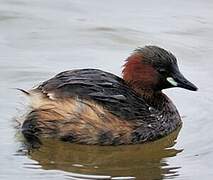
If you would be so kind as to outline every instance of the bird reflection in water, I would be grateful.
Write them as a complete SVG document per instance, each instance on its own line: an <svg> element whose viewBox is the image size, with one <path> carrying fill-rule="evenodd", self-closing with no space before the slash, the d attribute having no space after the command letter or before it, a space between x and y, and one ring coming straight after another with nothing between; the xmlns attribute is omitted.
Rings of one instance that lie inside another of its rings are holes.
<svg viewBox="0 0 213 180"><path fill-rule="evenodd" d="M168 164L167 158L175 156L182 151L175 149L176 140L180 130L180 128L168 136L153 142L142 144L134 145L112 146L101 146L72 144L52 139L41 139L42 143L39 147L35 148L31 146L24 146L26 149L20 149L19 153L25 152L28 157L38 162L37 164L30 164L31 167L26 168L36 168L34 166L38 166L46 170L60 170L68 172L68 179L87 179L86 174L91 180L93 176L89 177L89 175L98 175L92 179L117 179L112 177L124 177L120 179L127 179L131 176L141 180L146 179L162 179L166 177L178 176L178 169L181 167L173 167Z"/></svg>

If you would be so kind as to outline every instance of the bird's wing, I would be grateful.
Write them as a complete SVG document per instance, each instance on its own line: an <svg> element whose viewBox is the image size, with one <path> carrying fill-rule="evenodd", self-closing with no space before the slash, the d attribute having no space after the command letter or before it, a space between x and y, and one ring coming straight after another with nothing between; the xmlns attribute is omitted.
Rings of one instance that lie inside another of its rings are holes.
<svg viewBox="0 0 213 180"><path fill-rule="evenodd" d="M119 117L126 119L143 119L145 116L150 114L149 107L142 98L137 95L122 79L117 76L110 73L95 69L81 69L79 70L75 70L65 71L56 75L56 76L44 82L39 86L35 90L39 91L53 99L57 100L58 99L78 97L83 99L92 100L105 107L109 111Z"/></svg>

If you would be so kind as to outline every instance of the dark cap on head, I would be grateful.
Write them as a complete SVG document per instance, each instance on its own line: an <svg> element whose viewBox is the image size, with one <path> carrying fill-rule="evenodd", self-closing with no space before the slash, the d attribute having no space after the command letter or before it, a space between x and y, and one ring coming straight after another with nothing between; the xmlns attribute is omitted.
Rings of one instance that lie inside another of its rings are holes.
<svg viewBox="0 0 213 180"><path fill-rule="evenodd" d="M177 60L175 56L170 52L162 48L155 46L146 46L142 48L137 48L135 51L135 53L137 53L141 54L143 58L143 62L151 63L152 64L157 67L159 66L163 66L165 67L169 65L175 64L175 65L177 64Z"/></svg>

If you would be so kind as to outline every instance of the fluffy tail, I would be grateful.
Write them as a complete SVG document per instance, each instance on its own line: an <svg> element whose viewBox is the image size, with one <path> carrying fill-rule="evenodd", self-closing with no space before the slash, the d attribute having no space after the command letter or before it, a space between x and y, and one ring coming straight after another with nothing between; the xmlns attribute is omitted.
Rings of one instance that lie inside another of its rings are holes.
<svg viewBox="0 0 213 180"><path fill-rule="evenodd" d="M39 134L40 130L37 127L38 112L36 110L32 110L25 118L25 120L22 125L21 130L22 133L30 146L31 147L36 148L40 146L42 144L39 138ZM23 89L19 88L15 88L15 89L20 91L26 95L27 96L29 97L33 94Z"/></svg>

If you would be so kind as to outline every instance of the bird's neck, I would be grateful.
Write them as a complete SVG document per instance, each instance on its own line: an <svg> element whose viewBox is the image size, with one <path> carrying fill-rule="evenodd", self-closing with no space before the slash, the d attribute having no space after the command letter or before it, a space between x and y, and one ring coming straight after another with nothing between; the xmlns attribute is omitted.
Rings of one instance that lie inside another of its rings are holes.
<svg viewBox="0 0 213 180"><path fill-rule="evenodd" d="M171 100L161 91L155 91L151 89L137 89L139 90L135 90L137 94L139 94L145 101L148 105L156 109L157 110L162 111L170 109L172 109L176 111L176 109Z"/></svg>

